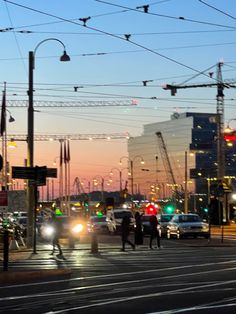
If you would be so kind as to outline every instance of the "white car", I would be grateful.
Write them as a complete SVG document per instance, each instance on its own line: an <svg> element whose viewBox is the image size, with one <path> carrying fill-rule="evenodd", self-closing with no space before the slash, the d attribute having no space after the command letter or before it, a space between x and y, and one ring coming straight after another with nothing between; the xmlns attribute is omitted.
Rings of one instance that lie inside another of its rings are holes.
<svg viewBox="0 0 236 314"><path fill-rule="evenodd" d="M169 237L174 236L179 239L183 237L188 237L190 236L195 238L199 236L206 237L204 238L209 238L209 224L204 222L203 221L199 215L195 214L175 214L167 226L167 238L171 238Z"/></svg>
<svg viewBox="0 0 236 314"><path fill-rule="evenodd" d="M135 224L135 220L133 215L131 211L123 208L113 208L115 209L108 210L107 213L107 223L108 229L111 234L113 234L121 232L121 226L123 218L128 215L130 218L130 229L133 230L134 230Z"/></svg>

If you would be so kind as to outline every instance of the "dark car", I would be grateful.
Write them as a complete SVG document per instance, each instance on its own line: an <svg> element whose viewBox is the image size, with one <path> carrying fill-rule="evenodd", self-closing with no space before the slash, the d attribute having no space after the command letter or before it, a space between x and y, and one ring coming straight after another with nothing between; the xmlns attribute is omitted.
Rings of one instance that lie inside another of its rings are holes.
<svg viewBox="0 0 236 314"><path fill-rule="evenodd" d="M79 240L80 236L85 230L85 226L84 222L80 219L63 215L55 217L59 222L62 228L61 227L60 237L63 238L68 238L66 239L72 238L75 240ZM55 230L51 221L49 219L48 221L43 223L40 228L42 238L49 240L51 239Z"/></svg>
<svg viewBox="0 0 236 314"><path fill-rule="evenodd" d="M160 225L161 231L161 235L162 237L167 235L167 226L169 222L170 222L174 215L175 214L161 214L157 216L158 221Z"/></svg>
<svg viewBox="0 0 236 314"><path fill-rule="evenodd" d="M167 238L174 236L178 238L187 237L191 236L197 238L195 237L201 236L207 238L209 238L209 224L204 222L200 216L196 214L176 214L172 219L167 226Z"/></svg>
<svg viewBox="0 0 236 314"><path fill-rule="evenodd" d="M149 235L151 234L151 230L150 219L151 215L143 215L142 214L141 219L143 230L143 234L145 235ZM159 223L158 226L160 237L161 235L161 231Z"/></svg>

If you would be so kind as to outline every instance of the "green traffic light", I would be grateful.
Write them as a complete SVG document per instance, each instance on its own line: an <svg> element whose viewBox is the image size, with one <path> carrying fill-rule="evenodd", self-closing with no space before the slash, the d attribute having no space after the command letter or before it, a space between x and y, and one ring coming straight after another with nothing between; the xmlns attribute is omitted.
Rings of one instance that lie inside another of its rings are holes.
<svg viewBox="0 0 236 314"><path fill-rule="evenodd" d="M168 214L169 212L169 214L174 212L175 210L175 209L174 205L170 204L168 205L166 205L165 209Z"/></svg>

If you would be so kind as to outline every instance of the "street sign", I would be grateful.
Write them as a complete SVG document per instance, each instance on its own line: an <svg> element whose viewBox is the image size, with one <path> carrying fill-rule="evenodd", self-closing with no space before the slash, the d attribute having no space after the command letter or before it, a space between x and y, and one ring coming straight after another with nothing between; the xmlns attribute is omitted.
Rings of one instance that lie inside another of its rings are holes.
<svg viewBox="0 0 236 314"><path fill-rule="evenodd" d="M12 167L12 178L25 179L32 180L38 185L46 185L46 177L51 177L56 178L57 176L57 169L55 168L48 168L45 166L25 167L16 166Z"/></svg>
<svg viewBox="0 0 236 314"><path fill-rule="evenodd" d="M47 168L46 177L57 178L57 168Z"/></svg>
<svg viewBox="0 0 236 314"><path fill-rule="evenodd" d="M25 167L16 166L12 167L12 178L25 179L29 179L34 180L35 178L35 168L33 167Z"/></svg>

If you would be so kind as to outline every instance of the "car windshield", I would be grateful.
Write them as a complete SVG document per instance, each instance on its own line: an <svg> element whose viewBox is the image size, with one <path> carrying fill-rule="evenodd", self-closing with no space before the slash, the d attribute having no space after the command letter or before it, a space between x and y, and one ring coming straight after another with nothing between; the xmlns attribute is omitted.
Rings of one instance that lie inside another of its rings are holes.
<svg viewBox="0 0 236 314"><path fill-rule="evenodd" d="M181 215L179 218L179 222L201 222L202 220L199 216L195 215Z"/></svg>
<svg viewBox="0 0 236 314"><path fill-rule="evenodd" d="M164 215L160 217L160 222L169 222L173 217L173 215Z"/></svg>
<svg viewBox="0 0 236 314"><path fill-rule="evenodd" d="M105 222L106 220L106 216L102 217L92 217L91 220L93 222Z"/></svg>
<svg viewBox="0 0 236 314"><path fill-rule="evenodd" d="M126 216L130 217L131 219L132 215L131 212L125 211L121 212L114 212L114 215L116 219L120 219L125 217Z"/></svg>
<svg viewBox="0 0 236 314"><path fill-rule="evenodd" d="M142 221L148 222L147 221L149 222L150 220L150 216L142 216Z"/></svg>

